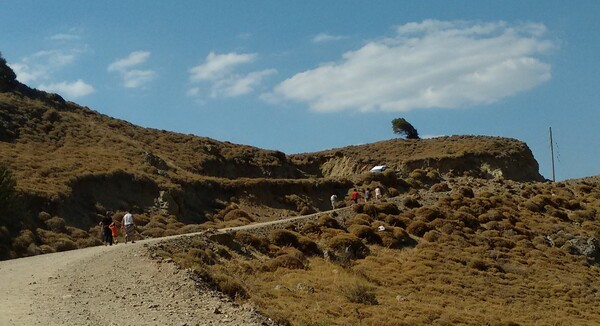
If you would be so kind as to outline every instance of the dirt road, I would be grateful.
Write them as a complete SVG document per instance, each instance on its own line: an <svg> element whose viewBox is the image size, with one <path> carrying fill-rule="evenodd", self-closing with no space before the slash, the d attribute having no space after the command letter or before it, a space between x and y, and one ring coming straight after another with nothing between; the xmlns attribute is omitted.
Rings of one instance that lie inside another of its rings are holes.
<svg viewBox="0 0 600 326"><path fill-rule="evenodd" d="M259 315L250 307L236 305L212 289L198 287L187 272L176 268L173 264L157 262L149 258L145 244L164 240L155 239L126 244L95 247L0 262L0 325L230 325L271 325L267 319Z"/></svg>
<svg viewBox="0 0 600 326"><path fill-rule="evenodd" d="M197 284L188 272L179 269L171 263L163 263L151 259L147 247L152 244L187 235L138 241L134 244L119 244L111 246L101 246L5 261L0 261L0 326L11 325L92 325L97 326L112 325L273 325L271 321L255 312L251 306L238 306L219 293ZM264 227L317 217L320 213L286 219L218 230L223 232ZM343 208L335 211L349 210Z"/></svg>

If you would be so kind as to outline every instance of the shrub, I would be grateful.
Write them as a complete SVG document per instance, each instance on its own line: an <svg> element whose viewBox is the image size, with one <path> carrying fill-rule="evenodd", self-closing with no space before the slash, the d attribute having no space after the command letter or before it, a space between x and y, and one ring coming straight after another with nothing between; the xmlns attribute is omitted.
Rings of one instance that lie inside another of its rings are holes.
<svg viewBox="0 0 600 326"><path fill-rule="evenodd" d="M343 229L343 228L338 221L334 218L328 215L320 215L317 221L317 225L321 227L331 228L338 229Z"/></svg>
<svg viewBox="0 0 600 326"><path fill-rule="evenodd" d="M342 233L335 236L331 238L327 241L327 246L331 249L338 255L341 257L345 257L349 259L360 259L365 257L369 254L369 250L363 243L359 238L354 235L346 233Z"/></svg>
<svg viewBox="0 0 600 326"><path fill-rule="evenodd" d="M35 235L31 230L27 229L22 229L19 234L13 241L12 245L15 251L23 253L26 252L30 244L35 244L36 237Z"/></svg>
<svg viewBox="0 0 600 326"><path fill-rule="evenodd" d="M378 233L382 240L382 245L388 248L399 249L414 244L414 240L410 236L404 229L397 227L393 227L392 229L386 228L386 231L380 232Z"/></svg>
<svg viewBox="0 0 600 326"><path fill-rule="evenodd" d="M66 225L64 219L57 217L53 217L44 222L46 223L45 224L49 230L50 230L57 233L61 233L66 232L66 228L65 227Z"/></svg>
<svg viewBox="0 0 600 326"><path fill-rule="evenodd" d="M403 217L396 215L387 215L384 219L385 223L392 226L406 228L407 225L410 224L411 220L405 217Z"/></svg>
<svg viewBox="0 0 600 326"><path fill-rule="evenodd" d="M76 244L78 248L84 248L91 247L95 246L102 245L102 241L98 238L94 237L90 237L86 238L80 238L76 240Z"/></svg>
<svg viewBox="0 0 600 326"><path fill-rule="evenodd" d="M269 238L274 245L281 246L287 246L298 247L298 239L300 235L297 233L289 230L283 229L274 229L269 234Z"/></svg>
<svg viewBox="0 0 600 326"><path fill-rule="evenodd" d="M38 218L43 222L44 222L48 220L52 217L49 213L43 211L38 214Z"/></svg>
<svg viewBox="0 0 600 326"><path fill-rule="evenodd" d="M226 213L223 218L224 221L230 221L242 218L245 218L249 220L249 221L253 221L253 219L248 213L243 210L239 209L235 209Z"/></svg>
<svg viewBox="0 0 600 326"><path fill-rule="evenodd" d="M367 225L367 226L371 224L373 220L369 215L365 214L356 214L353 218L347 221L346 223L348 226L353 225Z"/></svg>
<svg viewBox="0 0 600 326"><path fill-rule="evenodd" d="M211 274L212 281L221 292L225 294L234 299L239 298L243 299L248 298L248 294L246 289L244 288L242 284L235 279L225 274Z"/></svg>
<svg viewBox="0 0 600 326"><path fill-rule="evenodd" d="M362 283L357 283L345 288L340 289L344 295L350 302L354 303L372 305L377 305L378 303L375 293L374 288L366 284Z"/></svg>
<svg viewBox="0 0 600 326"><path fill-rule="evenodd" d="M400 191L398 189L394 188L388 188L388 190L387 191L390 197L396 197L400 195ZM408 185L407 186L408 188Z"/></svg>
<svg viewBox="0 0 600 326"><path fill-rule="evenodd" d="M355 224L349 227L349 232L359 238L365 240L369 243L381 243L381 239L371 227L369 226Z"/></svg>
<svg viewBox="0 0 600 326"><path fill-rule="evenodd" d="M16 181L12 174L11 170L4 164L0 162L0 224L9 225L15 223L12 219L16 216L13 216L18 213L16 186Z"/></svg>
<svg viewBox="0 0 600 326"><path fill-rule="evenodd" d="M417 208L422 206L417 199L416 199L412 197L406 197L402 202L403 205L408 208Z"/></svg>
<svg viewBox="0 0 600 326"><path fill-rule="evenodd" d="M430 229L426 223L420 220L415 220L407 227L406 231L411 234L421 237L428 231L430 230Z"/></svg>
<svg viewBox="0 0 600 326"><path fill-rule="evenodd" d="M287 248L283 248L278 252L276 257L272 259L267 262L266 267L269 271L273 271L278 268L297 269L306 269L306 258L302 252L297 249L288 247Z"/></svg>
<svg viewBox="0 0 600 326"><path fill-rule="evenodd" d="M373 204L368 203L363 205L363 213L368 215L372 217L376 217L378 212L377 207Z"/></svg>
<svg viewBox="0 0 600 326"><path fill-rule="evenodd" d="M482 259L474 258L475 259L471 259L468 263L468 266L475 269L482 271L485 271L490 267L488 263Z"/></svg>
<svg viewBox="0 0 600 326"><path fill-rule="evenodd" d="M441 236L441 233L435 230L432 230L427 232L423 235L423 239L429 242L437 242Z"/></svg>
<svg viewBox="0 0 600 326"><path fill-rule="evenodd" d="M298 244L297 249L299 250L306 255L317 255L321 254L321 252L316 242L305 236L300 236L298 239Z"/></svg>
<svg viewBox="0 0 600 326"><path fill-rule="evenodd" d="M434 220L435 219L440 218L444 218L444 213L438 209L434 209L427 207L422 207L415 210L415 216L418 218L429 222Z"/></svg>
<svg viewBox="0 0 600 326"><path fill-rule="evenodd" d="M165 229L158 227L153 227L143 231L141 234L146 237L150 237L155 238L163 237Z"/></svg>
<svg viewBox="0 0 600 326"><path fill-rule="evenodd" d="M67 233L73 238L77 239L88 238L89 236L89 234L85 231L78 228L67 226L66 229Z"/></svg>
<svg viewBox="0 0 600 326"><path fill-rule="evenodd" d="M52 243L50 243L50 246L54 248L56 252L59 252L72 250L77 249L77 244L73 241L70 239L66 237L61 237L57 239Z"/></svg>
<svg viewBox="0 0 600 326"><path fill-rule="evenodd" d="M376 209L379 214L399 214L400 212L399 208L394 204L392 203L380 203L376 205Z"/></svg>
<svg viewBox="0 0 600 326"><path fill-rule="evenodd" d="M239 231L234 234L234 239L239 242L245 245L248 245L256 249L261 252L266 252L268 248L268 244L269 244L268 240L262 237L259 237L247 232L243 231Z"/></svg>
<svg viewBox="0 0 600 326"><path fill-rule="evenodd" d="M453 197L458 198L462 197L467 198L474 198L474 193L472 189L473 188L462 186L453 190Z"/></svg>
<svg viewBox="0 0 600 326"><path fill-rule="evenodd" d="M433 192L446 192L451 190L448 184L444 182L442 183L438 183L431 186L430 190Z"/></svg>

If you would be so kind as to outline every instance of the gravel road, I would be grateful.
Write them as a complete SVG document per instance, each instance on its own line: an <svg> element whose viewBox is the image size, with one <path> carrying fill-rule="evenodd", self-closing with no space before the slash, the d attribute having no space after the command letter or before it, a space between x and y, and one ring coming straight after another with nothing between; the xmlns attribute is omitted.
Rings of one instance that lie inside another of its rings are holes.
<svg viewBox="0 0 600 326"><path fill-rule="evenodd" d="M177 268L171 263L160 262L150 259L146 248L148 244L165 240L153 239L109 246L102 246L0 262L0 325L181 325L273 325L270 321L257 313L249 306L239 306L213 290L205 288L193 281L188 272Z"/></svg>

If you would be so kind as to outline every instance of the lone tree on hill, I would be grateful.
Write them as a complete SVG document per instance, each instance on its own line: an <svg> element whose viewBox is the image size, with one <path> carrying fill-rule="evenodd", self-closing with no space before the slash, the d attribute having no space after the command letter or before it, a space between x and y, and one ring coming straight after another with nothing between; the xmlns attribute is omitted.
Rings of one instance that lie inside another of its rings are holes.
<svg viewBox="0 0 600 326"><path fill-rule="evenodd" d="M408 139L420 139L417 130L407 121L403 118L397 118L392 120L392 125L393 131L394 133L403 135Z"/></svg>

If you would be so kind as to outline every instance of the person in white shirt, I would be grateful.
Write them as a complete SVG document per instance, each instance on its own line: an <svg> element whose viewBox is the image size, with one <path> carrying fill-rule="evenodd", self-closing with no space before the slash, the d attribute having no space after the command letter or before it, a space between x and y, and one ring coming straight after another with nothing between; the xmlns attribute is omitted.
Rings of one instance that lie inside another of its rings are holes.
<svg viewBox="0 0 600 326"><path fill-rule="evenodd" d="M332 209L336 209L337 199L337 195L333 194L330 198L331 203L332 207Z"/></svg>
<svg viewBox="0 0 600 326"><path fill-rule="evenodd" d="M122 227L125 231L125 242L126 244L131 237L131 243L136 243L133 239L133 235L135 228L135 227L132 214L129 212L125 212L127 213L123 216L122 223Z"/></svg>
<svg viewBox="0 0 600 326"><path fill-rule="evenodd" d="M381 199L382 196L381 189L378 185L375 189L375 198L377 199Z"/></svg>

